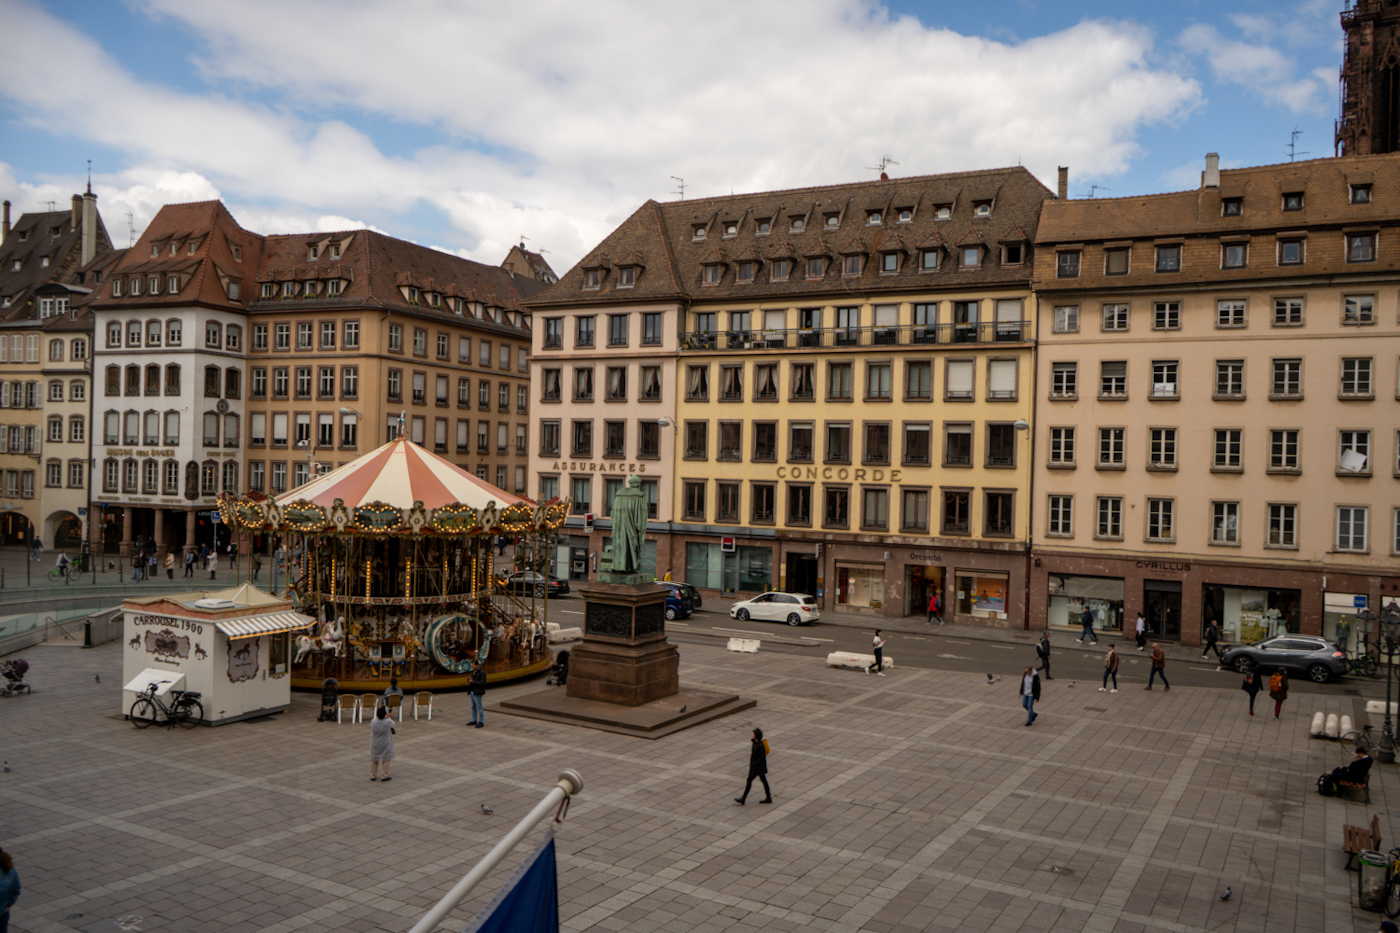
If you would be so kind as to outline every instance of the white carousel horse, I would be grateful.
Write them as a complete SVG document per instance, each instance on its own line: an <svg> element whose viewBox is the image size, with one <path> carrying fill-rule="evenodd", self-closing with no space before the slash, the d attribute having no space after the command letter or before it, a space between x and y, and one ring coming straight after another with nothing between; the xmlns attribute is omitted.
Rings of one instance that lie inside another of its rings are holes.
<svg viewBox="0 0 1400 933"><path fill-rule="evenodd" d="M300 664L305 656L311 652L328 651L339 656L344 643L344 616L337 618L334 624L323 622L321 634L315 637L308 635L302 635L297 638L298 651L292 664Z"/></svg>

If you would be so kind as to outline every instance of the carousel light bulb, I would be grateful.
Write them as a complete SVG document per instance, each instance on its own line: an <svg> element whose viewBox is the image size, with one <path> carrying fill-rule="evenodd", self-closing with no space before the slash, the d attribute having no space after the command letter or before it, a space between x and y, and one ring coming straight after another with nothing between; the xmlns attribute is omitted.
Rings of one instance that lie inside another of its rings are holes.
<svg viewBox="0 0 1400 933"><path fill-rule="evenodd" d="M371 596L372 572L372 561L368 558L365 562L365 595L367 599Z"/></svg>

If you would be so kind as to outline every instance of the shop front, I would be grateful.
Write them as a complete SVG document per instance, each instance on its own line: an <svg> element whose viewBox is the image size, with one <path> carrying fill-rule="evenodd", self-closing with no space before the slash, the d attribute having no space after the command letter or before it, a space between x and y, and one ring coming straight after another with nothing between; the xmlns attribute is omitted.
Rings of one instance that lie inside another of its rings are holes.
<svg viewBox="0 0 1400 933"><path fill-rule="evenodd" d="M1248 587L1206 583L1202 590L1202 628L1213 620L1219 626L1221 640L1225 642L1249 644L1284 633L1301 633L1301 590Z"/></svg>
<svg viewBox="0 0 1400 933"><path fill-rule="evenodd" d="M733 537L724 537L717 539L689 539L684 542L685 566L684 581L703 590L712 590L725 597L767 592L773 589L774 547L770 544L741 544Z"/></svg>
<svg viewBox="0 0 1400 933"><path fill-rule="evenodd" d="M1082 632L1086 611L1092 614L1092 628L1097 634L1118 635L1123 633L1124 584L1123 578L1100 577L1068 574L1049 574L1048 579L1049 604L1047 612L1047 626L1052 629Z"/></svg>

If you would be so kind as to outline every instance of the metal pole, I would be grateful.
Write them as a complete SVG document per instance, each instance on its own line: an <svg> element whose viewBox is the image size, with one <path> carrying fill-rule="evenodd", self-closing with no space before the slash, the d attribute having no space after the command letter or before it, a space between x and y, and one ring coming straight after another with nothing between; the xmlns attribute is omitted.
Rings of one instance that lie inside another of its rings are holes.
<svg viewBox="0 0 1400 933"><path fill-rule="evenodd" d="M1388 634L1384 634L1387 660L1387 688L1385 714L1381 739L1377 758L1383 763L1395 763L1395 748L1393 726L1391 711L1391 685L1396 645L1395 639ZM1388 616L1382 615L1380 622L1381 626L1385 626Z"/></svg>
<svg viewBox="0 0 1400 933"><path fill-rule="evenodd" d="M543 819L564 800L581 792L583 785L582 777L573 769L565 769L560 775L556 787L523 819L411 929L408 933L432 933L446 917L499 862Z"/></svg>

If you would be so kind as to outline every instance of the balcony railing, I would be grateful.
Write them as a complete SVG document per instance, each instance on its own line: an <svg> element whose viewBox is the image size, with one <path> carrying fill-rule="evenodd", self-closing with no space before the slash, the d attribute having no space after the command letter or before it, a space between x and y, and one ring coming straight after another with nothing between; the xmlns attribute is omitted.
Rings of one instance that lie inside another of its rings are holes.
<svg viewBox="0 0 1400 933"><path fill-rule="evenodd" d="M718 332L688 332L682 335L681 344L683 350L692 352L855 347L1014 343L1028 341L1029 321L982 322L984 323L850 327L814 329L754 330Z"/></svg>

